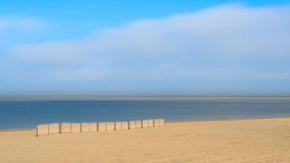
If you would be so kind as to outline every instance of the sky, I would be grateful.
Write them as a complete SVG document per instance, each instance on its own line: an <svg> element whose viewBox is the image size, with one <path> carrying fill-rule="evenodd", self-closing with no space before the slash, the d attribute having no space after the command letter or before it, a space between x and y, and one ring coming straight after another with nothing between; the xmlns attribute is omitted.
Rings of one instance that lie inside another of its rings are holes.
<svg viewBox="0 0 290 163"><path fill-rule="evenodd" d="M25 0L0 0L0 95L86 95L109 96L290 96L290 0L208 0L200 1L184 0L180 1L172 0L69 0L53 0L47 1Z"/></svg>

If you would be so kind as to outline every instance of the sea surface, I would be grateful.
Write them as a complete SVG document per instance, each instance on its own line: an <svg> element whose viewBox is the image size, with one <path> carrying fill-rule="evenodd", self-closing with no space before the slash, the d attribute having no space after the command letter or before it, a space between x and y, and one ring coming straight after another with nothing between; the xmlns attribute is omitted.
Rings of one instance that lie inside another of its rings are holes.
<svg viewBox="0 0 290 163"><path fill-rule="evenodd" d="M197 99L185 100L121 100L111 101L113 100L97 101L0 101L0 129L15 129L34 128L38 124L42 124L60 122L88 122L111 121L123 121L147 119L160 118L164 118L168 121L206 120L231 119L257 118L280 117L290 117L290 98L233 98L225 98L221 99L211 98L195 98Z"/></svg>

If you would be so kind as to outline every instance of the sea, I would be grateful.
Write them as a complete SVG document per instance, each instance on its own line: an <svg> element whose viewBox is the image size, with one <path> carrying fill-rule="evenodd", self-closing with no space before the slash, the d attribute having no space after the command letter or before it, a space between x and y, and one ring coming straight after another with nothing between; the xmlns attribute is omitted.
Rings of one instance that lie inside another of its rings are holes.
<svg viewBox="0 0 290 163"><path fill-rule="evenodd" d="M0 130L11 129L23 129L34 128L39 124L43 124L61 122L98 122L121 121L140 120L144 119L165 118L166 122L181 121L215 120L226 119L270 118L283 117L290 117L290 98L286 97L264 98L265 97L253 98L249 97L245 98L219 98L213 97L209 98L199 97L198 98L176 99L172 98L168 99L137 99L132 100L128 99L116 100L59 100L30 101L28 100L20 101L0 101Z"/></svg>

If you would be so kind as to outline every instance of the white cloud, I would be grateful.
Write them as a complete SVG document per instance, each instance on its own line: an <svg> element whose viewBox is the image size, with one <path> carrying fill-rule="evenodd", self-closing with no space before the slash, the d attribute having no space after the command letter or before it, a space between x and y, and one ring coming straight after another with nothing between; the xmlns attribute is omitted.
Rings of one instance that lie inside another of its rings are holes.
<svg viewBox="0 0 290 163"><path fill-rule="evenodd" d="M90 37L79 40L71 40L60 42L49 42L15 46L9 49L9 54L18 59L31 63L58 64L57 68L53 68L45 80L75 81L77 77L87 81L97 81L102 80L115 81L119 80L124 81L221 81L271 79L275 80L286 79L282 76L290 75L289 66L282 70L271 69L264 72L268 65L261 65L262 62L268 62L273 65L282 64L290 60L290 6L266 7L251 8L240 5L225 5L202 10L194 13L175 15L162 19L143 20L130 23L123 27L103 30L98 32Z"/></svg>
<svg viewBox="0 0 290 163"><path fill-rule="evenodd" d="M3 16L1 17L0 18L0 32L4 32L10 30L22 30L20 31L31 30L42 29L46 27L46 25L42 20L35 18L30 17L14 16Z"/></svg>
<svg viewBox="0 0 290 163"><path fill-rule="evenodd" d="M23 40L28 40L34 38L32 37L39 36L35 33L45 30L50 26L45 21L32 17L23 16L15 15L9 15L1 16L0 14L0 53L3 53L3 49L9 47L7 46L15 45L15 42L26 42Z"/></svg>

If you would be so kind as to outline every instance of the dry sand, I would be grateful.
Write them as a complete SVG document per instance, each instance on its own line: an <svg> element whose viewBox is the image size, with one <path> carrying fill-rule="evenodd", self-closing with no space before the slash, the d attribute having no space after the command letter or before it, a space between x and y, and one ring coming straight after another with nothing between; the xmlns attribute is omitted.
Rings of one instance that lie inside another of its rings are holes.
<svg viewBox="0 0 290 163"><path fill-rule="evenodd" d="M11 162L15 163L38 162L62 163L73 162L79 163L83 162L98 163L115 162L134 163L138 162L151 163L187 163L191 162L202 163L217 163L242 162L246 163L251 162L262 163L260 162L274 163L281 162L290 163L290 118L280 118L276 119L262 119L244 120L222 121L187 122L177 123L169 123L164 127L149 128L126 131L93 132L85 133L59 134L39 137L35 137L35 131L16 131L0 132L0 163Z"/></svg>

